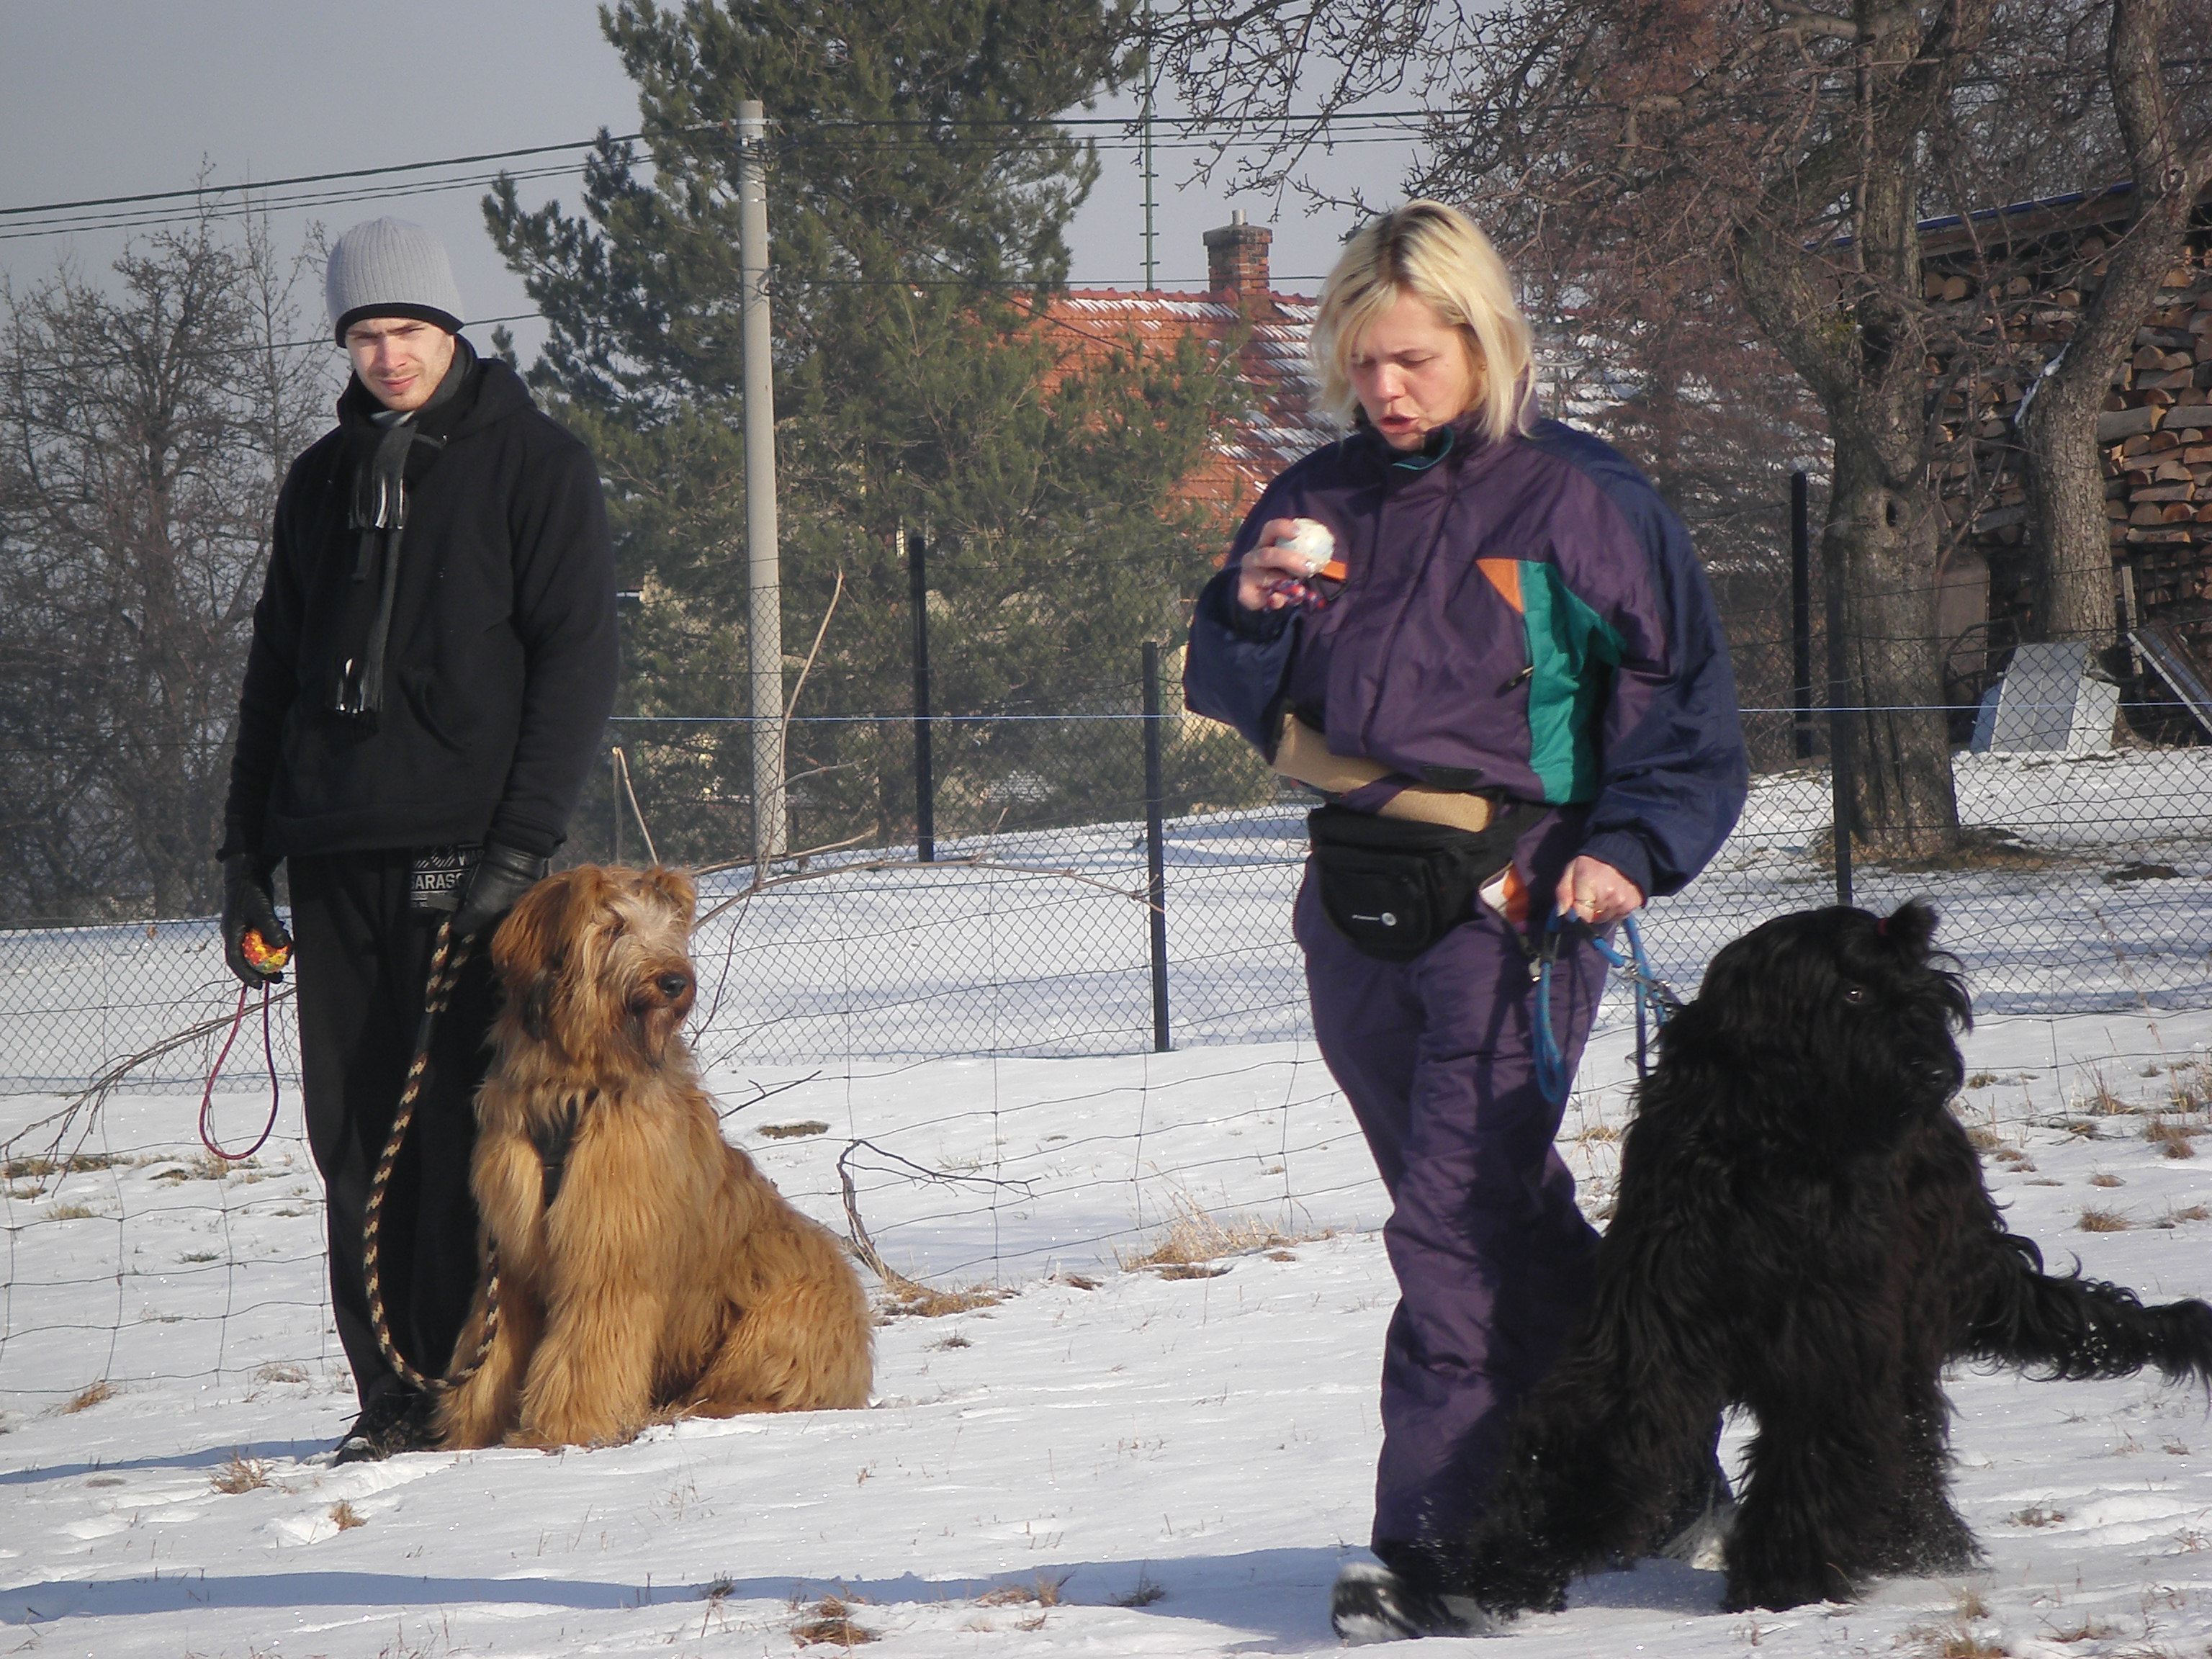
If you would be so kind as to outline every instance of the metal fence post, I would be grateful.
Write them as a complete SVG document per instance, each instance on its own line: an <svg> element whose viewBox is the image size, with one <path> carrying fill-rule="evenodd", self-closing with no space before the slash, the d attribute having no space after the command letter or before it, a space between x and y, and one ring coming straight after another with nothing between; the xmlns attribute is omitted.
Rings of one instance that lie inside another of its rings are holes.
<svg viewBox="0 0 2212 1659"><path fill-rule="evenodd" d="M1836 902L1842 906L1853 903L1852 835L1852 710L1858 699L1852 695L1845 637L1846 577L1840 556L1826 558L1826 607L1828 679L1827 696Z"/></svg>
<svg viewBox="0 0 2212 1659"><path fill-rule="evenodd" d="M1148 641L1142 647L1143 737L1146 803L1146 839L1147 866L1147 907L1155 1052L1167 1052L1171 1048L1168 978L1166 920L1164 911L1164 799L1161 750L1161 713L1158 681L1158 646Z"/></svg>
<svg viewBox="0 0 2212 1659"><path fill-rule="evenodd" d="M933 862L935 848L933 757L932 744L930 667L926 537L901 529L898 534L906 550L912 625L912 645L916 832L917 858L923 862Z"/></svg>
<svg viewBox="0 0 2212 1659"><path fill-rule="evenodd" d="M1813 695L1810 629L1811 595L1808 480L1806 472L1799 469L1791 473L1791 613L1793 667L1793 733L1795 758L1809 759L1814 752Z"/></svg>

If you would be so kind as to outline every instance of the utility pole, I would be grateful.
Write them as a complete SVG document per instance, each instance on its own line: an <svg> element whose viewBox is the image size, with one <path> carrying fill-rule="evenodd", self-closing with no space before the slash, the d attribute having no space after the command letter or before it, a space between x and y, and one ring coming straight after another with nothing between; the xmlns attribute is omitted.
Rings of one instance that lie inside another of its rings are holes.
<svg viewBox="0 0 2212 1659"><path fill-rule="evenodd" d="M755 865L763 866L787 850L787 816L784 781L785 725L770 325L767 285L769 243L764 156L768 128L761 101L749 99L739 102L739 262L741 286L742 397L746 505Z"/></svg>

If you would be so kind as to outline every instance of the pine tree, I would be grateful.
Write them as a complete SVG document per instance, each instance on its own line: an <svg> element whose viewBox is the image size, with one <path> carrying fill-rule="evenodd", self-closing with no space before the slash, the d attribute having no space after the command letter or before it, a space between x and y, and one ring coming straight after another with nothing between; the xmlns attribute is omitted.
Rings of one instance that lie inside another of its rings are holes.
<svg viewBox="0 0 2212 1659"><path fill-rule="evenodd" d="M506 179L486 205L493 235L550 323L550 337L532 376L599 453L610 483L625 574L645 595L631 629L631 707L641 714L741 713L745 660L735 122L740 99L760 98L775 132L769 165L787 684L821 629L799 714L902 716L909 708L909 616L902 533L927 538L936 713L988 714L1097 707L1103 682L1132 700L1138 644L1180 631L1181 602L1201 581L1221 530L1170 509L1167 492L1196 462L1231 385L1219 363L1190 346L1171 355L1127 346L1078 365L1075 339L1042 320L1044 301L1067 276L1066 225L1096 176L1096 157L1053 120L1126 72L1124 0L690 0L679 9L641 0L604 13L605 32L641 91L641 139L601 142L587 168L582 213L525 209ZM900 834L914 811L903 727L848 720L793 728L793 844ZM684 853L727 852L747 840L745 738L695 743L688 767L662 754L652 775L662 813L672 791L690 802ZM1053 775L1053 767L999 735L959 750L971 771ZM1075 809L1071 772L1029 804L1032 813Z"/></svg>

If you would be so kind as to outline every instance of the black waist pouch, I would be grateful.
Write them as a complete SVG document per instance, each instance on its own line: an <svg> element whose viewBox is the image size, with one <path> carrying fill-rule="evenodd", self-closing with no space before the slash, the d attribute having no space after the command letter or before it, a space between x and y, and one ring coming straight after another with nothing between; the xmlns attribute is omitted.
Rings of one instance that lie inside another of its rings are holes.
<svg viewBox="0 0 2212 1659"><path fill-rule="evenodd" d="M1367 955L1389 962L1411 961L1474 914L1480 890L1511 861L1516 840L1543 809L1518 805L1506 808L1480 833L1370 814L1331 804L1313 810L1307 817L1318 896L1326 918L1345 939Z"/></svg>

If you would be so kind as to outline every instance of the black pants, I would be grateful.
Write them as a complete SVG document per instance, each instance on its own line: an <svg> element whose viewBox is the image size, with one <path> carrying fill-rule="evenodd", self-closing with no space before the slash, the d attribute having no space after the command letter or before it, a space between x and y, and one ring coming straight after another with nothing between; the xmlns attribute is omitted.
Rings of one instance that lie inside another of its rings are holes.
<svg viewBox="0 0 2212 1659"><path fill-rule="evenodd" d="M363 1265L364 1225L372 1178L389 1133L417 1041L439 915L409 907L410 851L393 850L297 857L289 860L303 1091L308 1137L326 1192L331 1294L337 1324L363 1405L402 1385L379 1349L369 1313ZM468 1182L475 1133L474 1097L487 1065L485 1038L496 1004L487 959L478 941L447 1011L440 1016L411 1128L386 1194L380 1224L380 1275L392 1334L403 1356L428 1376L442 1373L465 1317L478 1274L477 1218Z"/></svg>

